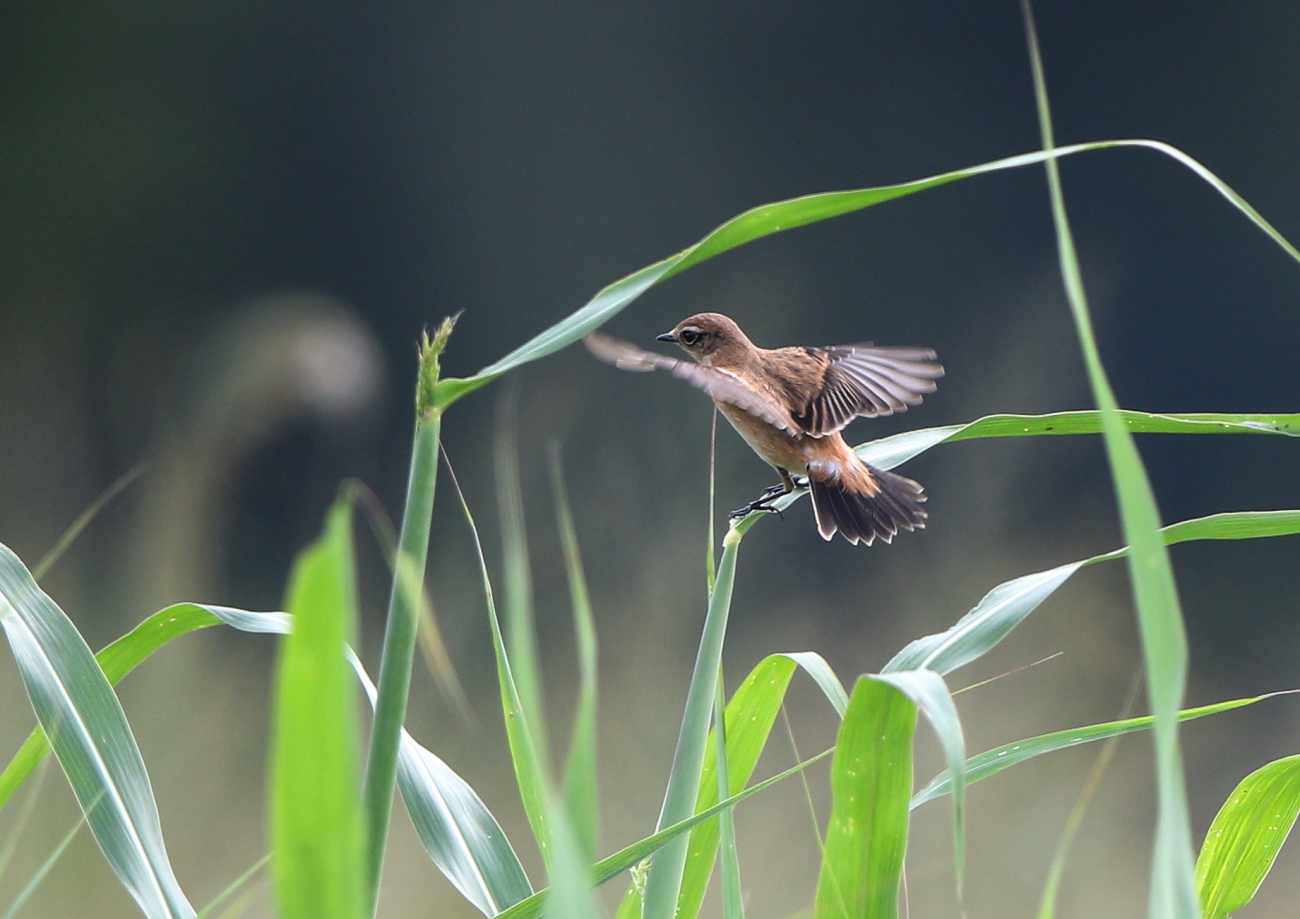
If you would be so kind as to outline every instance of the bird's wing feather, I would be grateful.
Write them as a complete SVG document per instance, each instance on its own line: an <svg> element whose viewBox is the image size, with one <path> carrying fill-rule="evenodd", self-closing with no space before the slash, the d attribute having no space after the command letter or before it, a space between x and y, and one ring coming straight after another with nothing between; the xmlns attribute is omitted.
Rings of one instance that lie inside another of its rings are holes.
<svg viewBox="0 0 1300 919"><path fill-rule="evenodd" d="M906 411L909 406L919 404L924 395L937 389L935 380L943 376L943 367L935 362L935 353L930 349L902 347L877 347L863 344L806 350L814 355L820 352L827 360L821 387L794 416L794 420L810 435L821 436L840 430L856 417L874 417Z"/></svg>
<svg viewBox="0 0 1300 919"><path fill-rule="evenodd" d="M584 343L590 352L598 358L621 369L636 372L663 370L705 392L718 401L735 406L788 433L799 434L801 430L789 412L770 398L757 392L736 376L716 368L672 358L642 349L593 331L584 338Z"/></svg>

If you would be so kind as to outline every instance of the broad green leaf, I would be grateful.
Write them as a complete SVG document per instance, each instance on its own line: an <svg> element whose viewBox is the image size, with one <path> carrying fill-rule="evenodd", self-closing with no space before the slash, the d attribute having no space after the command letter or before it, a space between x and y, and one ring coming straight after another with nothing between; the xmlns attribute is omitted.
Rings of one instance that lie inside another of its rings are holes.
<svg viewBox="0 0 1300 919"><path fill-rule="evenodd" d="M1086 410L1036 415L1007 414L987 416L968 423L912 430L861 444L854 448L858 456L870 465L887 470L895 468L940 444L988 438L1039 436L1087 435L1101 433L1100 411ZM1205 413L1159 414L1120 409L1119 417L1131 432L1140 433L1217 434L1234 433L1300 435L1300 414L1239 414ZM797 489L771 502L773 507L784 510L806 494L807 489ZM749 515L732 525L744 532L765 515Z"/></svg>
<svg viewBox="0 0 1300 919"><path fill-rule="evenodd" d="M912 745L918 707L897 688L867 675L857 681L839 732L831 768L832 805L815 902L816 919L894 919L898 914L898 895L907 838L912 775Z"/></svg>
<svg viewBox="0 0 1300 919"><path fill-rule="evenodd" d="M100 651L95 657L111 685L115 684L156 650L179 636L198 629L220 624L224 620L213 612L220 609L233 623L242 621L244 631L287 632L289 618L283 614L257 613L193 604L176 604L153 614L129 632ZM0 808L5 805L50 750L43 731L38 728L30 735L0 776ZM277 623L259 617L277 617L283 619L283 628ZM254 618L241 620L245 616Z"/></svg>
<svg viewBox="0 0 1300 919"><path fill-rule="evenodd" d="M728 778L732 795L739 793L750 779L769 737L796 667L802 667L824 693L842 718L848 703L847 693L825 660L814 652L795 652L770 655L753 668L733 694L726 708L725 721ZM719 844L719 829L716 821L707 821L691 832L678 905L677 919L694 919L698 914L710 880ZM695 810L697 814L711 810L718 800L718 780L715 742L707 745ZM631 887L620 910L621 915L640 915L640 895Z"/></svg>
<svg viewBox="0 0 1300 919"><path fill-rule="evenodd" d="M396 780L412 821L429 856L463 896L486 916L493 916L534 893L526 875L502 828L472 788L436 755L421 745L403 728L400 741ZM356 655L349 653L349 660L373 706L376 690Z"/></svg>
<svg viewBox="0 0 1300 919"><path fill-rule="evenodd" d="M1066 211L1057 159L1045 162L1061 272L1092 392L1100 412L1103 440L1111 470L1123 533L1130 550L1129 569L1146 669L1146 680L1153 713L1158 807L1148 913L1152 919L1197 919L1199 912L1193 876L1193 855L1189 816L1178 736L1177 716L1185 690L1188 654L1181 608L1168 552L1160 534L1160 517L1150 483L1130 431L1126 427L1102 363L1094 335L1081 272ZM1043 151L1054 151L1055 145L1047 90L1029 0L1021 0L1026 23Z"/></svg>
<svg viewBox="0 0 1300 919"><path fill-rule="evenodd" d="M954 851L955 870L959 897L963 883L965 826L964 819L965 787L967 783L965 772L966 757L964 736L952 696L940 675L932 670L919 669L877 675L875 679L893 686L906 694L930 722L943 748L948 765L950 792L953 798Z"/></svg>
<svg viewBox="0 0 1300 919"><path fill-rule="evenodd" d="M408 812L431 858L468 901L490 916L532 894L532 888L504 832L472 788L440 759L402 731L397 778ZM177 636L222 623L248 633L289 634L293 620L285 613L250 612L226 607L180 603L157 612L96 655L111 683L116 683L152 653ZM31 735L0 778L0 803L8 799L49 751L43 733L39 729ZM354 658L352 663L373 704L374 686Z"/></svg>
<svg viewBox="0 0 1300 919"><path fill-rule="evenodd" d="M981 657L995 646L1076 571L1083 566L1081 561L1040 572L1023 576L1001 584L985 595L978 605L945 632L930 635L912 642L895 655L882 670L883 674L927 668L941 674L946 674Z"/></svg>
<svg viewBox="0 0 1300 919"><path fill-rule="evenodd" d="M157 807L144 764L124 714L110 684L76 628L60 608L40 588L15 553L0 544L0 617L33 707L80 804L98 844L118 878L150 919L188 919L196 913L179 887L167 857Z"/></svg>
<svg viewBox="0 0 1300 919"><path fill-rule="evenodd" d="M1245 906L1257 892L1300 813L1300 756L1291 756L1270 763L1251 773L1236 787L1211 824L1196 864L1195 875L1204 919L1221 919Z"/></svg>
<svg viewBox="0 0 1300 919"><path fill-rule="evenodd" d="M276 898L279 914L286 919L361 919L367 912L366 838L358 766L355 694L345 655L355 624L355 591L349 505L340 501L329 511L324 535L297 558L290 580L287 605L295 626L282 641L277 669L271 763L270 816Z"/></svg>
<svg viewBox="0 0 1300 919"><path fill-rule="evenodd" d="M970 758L965 764L965 781L969 785L1028 759L1128 733L1149 730L1154 720L1151 715L1054 732L1000 746ZM1179 713L1180 721L1187 721L1239 708L1294 691L1288 691L1229 701L1185 710ZM951 773L945 770L914 796L911 802L912 809L951 792Z"/></svg>

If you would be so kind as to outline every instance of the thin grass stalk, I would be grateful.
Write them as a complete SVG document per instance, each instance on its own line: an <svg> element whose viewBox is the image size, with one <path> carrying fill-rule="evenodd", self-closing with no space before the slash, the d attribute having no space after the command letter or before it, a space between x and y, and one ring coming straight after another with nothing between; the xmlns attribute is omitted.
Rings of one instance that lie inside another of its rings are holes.
<svg viewBox="0 0 1300 919"><path fill-rule="evenodd" d="M1045 161L1062 275L1094 396L1100 411L1104 441L1115 487L1123 529L1130 548L1129 568L1147 672L1150 703L1155 721L1155 743L1158 801L1158 814L1149 905L1150 917L1200 917L1200 908L1195 886L1193 847L1178 735L1178 713L1185 690L1188 657L1187 640L1168 552L1159 533L1159 516L1151 486L1131 435L1120 418L1118 404L1105 373L1093 333L1082 278L1064 203L1057 160L1051 157ZM1029 0L1022 0L1044 152L1052 153L1055 148L1047 91Z"/></svg>
<svg viewBox="0 0 1300 919"><path fill-rule="evenodd" d="M700 646L688 692L684 716L657 830L661 830L691 817L699 788L722 653L734 582L736 560L741 532L733 527L726 536L713 592L710 598ZM689 840L683 836L663 847L653 859L646 885L643 914L646 919L672 919L676 911Z"/></svg>
<svg viewBox="0 0 1300 919"><path fill-rule="evenodd" d="M426 332L421 343L416 405L416 421L410 473L387 616L376 701L365 779L364 800L368 830L368 887L371 916L375 912L396 778L399 742L407 705L418 625L420 591L425 571L436 482L441 413L434 410L433 393L439 377L439 357L456 322L454 317L445 319L431 340Z"/></svg>

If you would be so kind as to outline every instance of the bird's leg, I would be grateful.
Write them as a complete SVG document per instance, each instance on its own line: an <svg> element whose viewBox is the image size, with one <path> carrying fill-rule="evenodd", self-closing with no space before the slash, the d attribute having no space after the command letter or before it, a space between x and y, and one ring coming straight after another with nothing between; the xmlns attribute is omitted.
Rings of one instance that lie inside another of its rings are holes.
<svg viewBox="0 0 1300 919"><path fill-rule="evenodd" d="M742 507L730 512L729 517L733 519L743 517L754 512L768 512L780 514L780 510L770 505L771 501L791 492L797 487L802 487L796 483L787 470L778 468L782 481L764 490L758 499Z"/></svg>

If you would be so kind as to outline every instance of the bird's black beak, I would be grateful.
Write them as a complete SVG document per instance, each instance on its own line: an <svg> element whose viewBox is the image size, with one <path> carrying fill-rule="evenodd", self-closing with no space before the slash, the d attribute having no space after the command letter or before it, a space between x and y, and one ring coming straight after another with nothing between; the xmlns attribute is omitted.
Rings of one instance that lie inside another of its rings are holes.
<svg viewBox="0 0 1300 919"><path fill-rule="evenodd" d="M657 336L656 340L668 342L676 342L677 340L675 333L670 331Z"/></svg>

